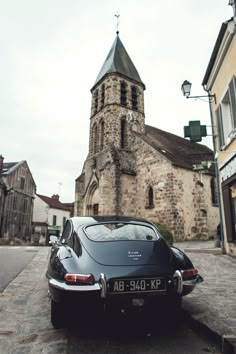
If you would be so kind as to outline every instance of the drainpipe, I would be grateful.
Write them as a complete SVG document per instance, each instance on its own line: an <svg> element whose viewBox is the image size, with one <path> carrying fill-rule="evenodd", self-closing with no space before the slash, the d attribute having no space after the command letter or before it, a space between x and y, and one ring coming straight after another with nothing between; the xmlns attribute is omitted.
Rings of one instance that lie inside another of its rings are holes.
<svg viewBox="0 0 236 354"><path fill-rule="evenodd" d="M216 136L214 126L213 114L212 107L212 99L213 95L211 94L210 90L207 89L205 85L203 85L203 89L207 92L209 99L210 119L211 119L212 133L213 148L214 154L214 161L216 180L217 184L217 188L219 207L220 226L221 238L221 245L222 253L224 254L226 253L225 246L225 241L223 225L223 216L221 200L220 185L218 162L216 155L216 145L215 138Z"/></svg>

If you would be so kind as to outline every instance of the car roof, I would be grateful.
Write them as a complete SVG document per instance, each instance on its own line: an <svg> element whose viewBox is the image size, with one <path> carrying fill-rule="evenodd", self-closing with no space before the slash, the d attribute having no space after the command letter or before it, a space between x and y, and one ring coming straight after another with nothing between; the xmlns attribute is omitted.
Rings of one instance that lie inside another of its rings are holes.
<svg viewBox="0 0 236 354"><path fill-rule="evenodd" d="M133 222L144 223L148 224L153 225L151 222L145 219L128 216L110 215L101 215L97 216L81 216L73 217L69 220L71 220L73 224L75 229L76 229L81 226L84 226L98 223L109 222Z"/></svg>

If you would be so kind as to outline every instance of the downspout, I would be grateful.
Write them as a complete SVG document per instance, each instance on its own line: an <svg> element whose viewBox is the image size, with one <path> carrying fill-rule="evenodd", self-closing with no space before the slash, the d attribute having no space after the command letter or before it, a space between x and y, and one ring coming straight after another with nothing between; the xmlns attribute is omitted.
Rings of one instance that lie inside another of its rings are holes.
<svg viewBox="0 0 236 354"><path fill-rule="evenodd" d="M211 94L210 90L207 89L205 85L203 85L203 89L207 92L208 96L210 113L210 117L212 129L212 139L213 143L214 159L215 174L216 176L217 188L219 207L220 226L221 238L221 245L222 253L224 254L226 253L225 246L225 239L224 235L223 222L222 223L223 217L222 206L221 202L220 183L219 175L218 162L216 155L216 146L215 137L216 137L213 117L212 104L212 98L214 97L216 104L216 101L215 96Z"/></svg>

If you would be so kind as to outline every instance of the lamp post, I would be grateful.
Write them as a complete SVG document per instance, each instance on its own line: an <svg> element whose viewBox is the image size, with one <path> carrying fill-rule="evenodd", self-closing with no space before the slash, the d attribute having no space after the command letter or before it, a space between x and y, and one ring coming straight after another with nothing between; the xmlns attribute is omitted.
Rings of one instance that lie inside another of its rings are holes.
<svg viewBox="0 0 236 354"><path fill-rule="evenodd" d="M215 94L211 94L203 85L204 90L207 92L207 95L194 96L190 96L191 92L191 88L192 84L187 80L185 80L181 86L181 88L183 95L187 98L208 98L209 107L210 111L210 115L212 130L212 137L213 147L214 157L214 161L216 180L217 190L218 194L219 212L220 221L221 235L221 243L222 253L225 253L224 240L224 236L222 220L223 220L222 215L221 197L220 190L220 183L218 169L218 163L216 155L216 147L215 140L214 125L212 107L212 105L213 101L216 105L216 98Z"/></svg>
<svg viewBox="0 0 236 354"><path fill-rule="evenodd" d="M208 92L208 94L206 95L194 96L190 96L191 90L191 88L192 84L187 80L185 80L182 85L181 88L183 95L187 98L208 98L209 102L210 103L214 101L215 104L216 102L216 98L215 94L213 95Z"/></svg>

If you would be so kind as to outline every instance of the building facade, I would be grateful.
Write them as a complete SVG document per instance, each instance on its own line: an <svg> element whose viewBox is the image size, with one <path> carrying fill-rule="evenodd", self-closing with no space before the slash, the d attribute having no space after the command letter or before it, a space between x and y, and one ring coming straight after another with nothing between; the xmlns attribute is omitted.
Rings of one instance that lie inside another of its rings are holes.
<svg viewBox="0 0 236 354"><path fill-rule="evenodd" d="M177 240L200 238L207 238L214 235L219 221L217 202L215 194L215 182L214 171L197 172L196 167L202 161L208 161L213 159L213 152L204 145L193 143L175 135L145 124L144 99L145 86L141 79L118 35L113 44L91 91L92 99L90 123L89 152L81 174L76 180L75 195L75 215L106 215L117 214L144 217L155 222L166 224Z"/></svg>
<svg viewBox="0 0 236 354"><path fill-rule="evenodd" d="M2 172L1 179L4 186L1 193L1 214L0 233L0 237L11 240L15 239L30 240L32 231L33 204L36 191L36 185L26 161L4 163L2 160Z"/></svg>
<svg viewBox="0 0 236 354"><path fill-rule="evenodd" d="M37 194L35 198L34 208L33 213L33 231L34 237L38 238L42 244L47 244L50 235L55 235L59 236L63 229L67 219L71 216L71 205L61 203L59 200L59 195L52 195L52 197L48 197L43 195Z"/></svg>
<svg viewBox="0 0 236 354"><path fill-rule="evenodd" d="M203 80L203 85L210 93L215 95L215 101L212 105L212 111L215 145L218 165L219 183L219 188L221 195L222 225L222 242L227 253L236 255L236 64L235 60L236 56L236 32L235 9L235 1L231 1L234 11L234 16L229 20L224 22L221 27Z"/></svg>

